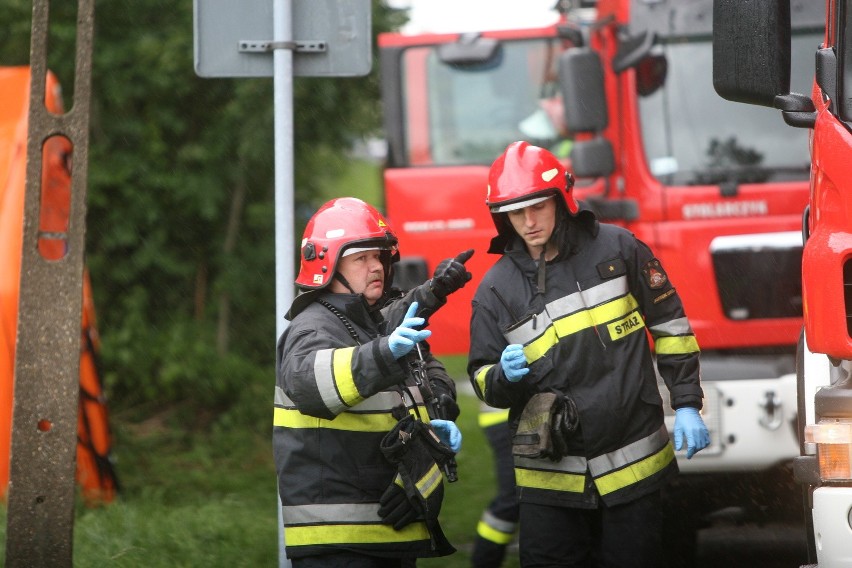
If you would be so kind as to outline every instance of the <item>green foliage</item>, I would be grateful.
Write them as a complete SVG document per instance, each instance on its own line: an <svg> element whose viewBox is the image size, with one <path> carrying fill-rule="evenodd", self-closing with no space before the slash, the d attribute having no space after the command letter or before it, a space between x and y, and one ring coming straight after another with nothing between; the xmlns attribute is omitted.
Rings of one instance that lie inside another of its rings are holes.
<svg viewBox="0 0 852 568"><path fill-rule="evenodd" d="M95 17L88 186L87 256L99 317L105 382L114 408L188 400L198 405L228 408L247 381L258 380L269 386L266 404L271 408L271 377L262 371L274 363L275 317L274 134L273 83L271 79L201 79L194 73L192 2L98 2ZM289 227L297 244L307 218L330 196L369 194L369 200L377 200L378 176L364 183L340 183L350 166L352 142L380 131L378 71L375 64L370 76L359 78L298 78L294 81L295 227ZM65 86L66 108L70 108L74 65L76 2L52 2L48 64ZM32 3L8 0L0 12L0 64L27 64ZM407 16L373 0L372 30L375 34L400 27Z"/></svg>

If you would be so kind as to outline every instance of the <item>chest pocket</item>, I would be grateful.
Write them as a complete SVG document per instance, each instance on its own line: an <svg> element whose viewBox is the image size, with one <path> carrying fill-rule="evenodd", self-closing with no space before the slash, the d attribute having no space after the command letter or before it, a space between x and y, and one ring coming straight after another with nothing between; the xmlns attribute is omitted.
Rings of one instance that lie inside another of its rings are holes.
<svg viewBox="0 0 852 568"><path fill-rule="evenodd" d="M619 258L617 258L598 264L596 267L599 277L605 280L626 274L626 265L623 259Z"/></svg>

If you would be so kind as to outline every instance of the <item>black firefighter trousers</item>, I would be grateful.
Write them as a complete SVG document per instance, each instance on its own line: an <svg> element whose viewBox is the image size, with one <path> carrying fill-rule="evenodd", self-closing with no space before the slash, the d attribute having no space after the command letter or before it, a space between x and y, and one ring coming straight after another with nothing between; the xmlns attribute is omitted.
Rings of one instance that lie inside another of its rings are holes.
<svg viewBox="0 0 852 568"><path fill-rule="evenodd" d="M662 525L663 515L660 492L656 491L627 504L611 507L601 504L597 509L581 509L522 503L520 507L520 533L519 542L521 566L527 568L581 567L586 568L658 568L662 562Z"/></svg>

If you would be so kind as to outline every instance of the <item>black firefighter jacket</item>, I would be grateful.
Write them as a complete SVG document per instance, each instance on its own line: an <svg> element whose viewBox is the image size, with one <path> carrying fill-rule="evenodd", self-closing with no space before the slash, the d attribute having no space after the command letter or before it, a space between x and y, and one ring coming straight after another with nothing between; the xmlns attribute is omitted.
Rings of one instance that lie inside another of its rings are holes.
<svg viewBox="0 0 852 568"><path fill-rule="evenodd" d="M435 556L425 522L417 521L396 532L392 526L381 523L377 513L381 495L393 480L397 470L380 453L380 442L407 410L416 406L424 420L428 420L421 395L408 376L403 364L393 358L385 335L400 323L412 298L419 299L422 305L439 303L423 286L379 313L369 309L361 295L310 292L313 302L300 301L300 309L278 342L278 368L275 395L273 443L282 509L287 556L294 558L347 550L388 557ZM455 396L455 386L439 362L427 354L427 370L437 391ZM345 317L359 341L357 345L343 321L321 302L326 302ZM407 390L397 386L408 382Z"/></svg>
<svg viewBox="0 0 852 568"><path fill-rule="evenodd" d="M678 469L665 421L647 330L654 339L657 367L671 394L672 407L690 406L701 408L703 394L699 383L699 349L677 293L651 250L628 231L613 225L599 224L591 212L582 211L576 219L570 249L545 265L543 290L539 288L542 275L520 238L511 239L501 259L487 272L474 297L471 324L471 348L468 369L476 394L489 405L509 409L513 431L526 402L534 393L555 390L573 398L578 408L580 426L569 442L569 455L560 461L515 457L516 480L522 502L586 508L596 507L600 498L609 506L629 502L661 487ZM501 353L508 344L522 344L531 371L515 384L508 381L500 364Z"/></svg>

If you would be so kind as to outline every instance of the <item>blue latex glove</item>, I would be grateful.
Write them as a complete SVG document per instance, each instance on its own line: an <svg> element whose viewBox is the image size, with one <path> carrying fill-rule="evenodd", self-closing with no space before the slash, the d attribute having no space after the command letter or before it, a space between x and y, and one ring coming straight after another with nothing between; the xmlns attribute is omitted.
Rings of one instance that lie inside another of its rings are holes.
<svg viewBox="0 0 852 568"><path fill-rule="evenodd" d="M518 344L507 345L501 356L501 365L506 376L510 382L519 382L529 371L523 349L522 345Z"/></svg>
<svg viewBox="0 0 852 568"><path fill-rule="evenodd" d="M683 445L683 438L686 437L687 459L691 459L694 454L710 445L710 435L697 409L690 407L683 407L676 410L674 430L674 442L676 450L680 450Z"/></svg>
<svg viewBox="0 0 852 568"><path fill-rule="evenodd" d="M399 359L407 354L414 348L415 344L426 339L431 335L431 331L427 330L421 330L415 329L425 324L424 318L418 317L414 317L418 308L418 302L412 302L401 325L394 330L389 337L388 342L389 349L395 359Z"/></svg>
<svg viewBox="0 0 852 568"><path fill-rule="evenodd" d="M441 441L449 447L453 452L457 453L460 451L462 443L462 434L454 422L446 420L434 419L429 421Z"/></svg>

